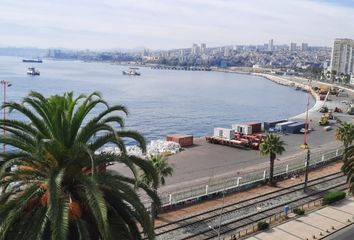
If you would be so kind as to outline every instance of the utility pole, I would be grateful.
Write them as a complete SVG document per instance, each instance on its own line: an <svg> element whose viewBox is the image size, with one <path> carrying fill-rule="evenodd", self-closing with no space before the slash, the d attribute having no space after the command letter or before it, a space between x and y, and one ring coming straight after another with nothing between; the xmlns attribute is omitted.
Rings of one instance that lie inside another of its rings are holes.
<svg viewBox="0 0 354 240"><path fill-rule="evenodd" d="M227 181L226 180L223 192L222 201L222 206L219 218L218 234L218 240L220 240L220 233L221 229L222 217L224 208L225 200L224 202L225 198L224 200L225 194Z"/></svg>
<svg viewBox="0 0 354 240"><path fill-rule="evenodd" d="M7 87L13 86L12 85L9 81L5 80L1 80L0 83L3 87L3 104L7 103L6 102L6 93ZM6 117L6 109L4 106L3 111L3 119L5 123ZM3 154L5 154L6 150L6 145L7 144L3 143ZM5 136L6 132L4 126L3 131L3 136Z"/></svg>
<svg viewBox="0 0 354 240"><path fill-rule="evenodd" d="M307 152L306 162L305 173L304 188L304 192L307 192L308 175L309 171L310 157L310 150L308 147Z"/></svg>
<svg viewBox="0 0 354 240"><path fill-rule="evenodd" d="M311 91L312 89L311 84L311 80L309 80L308 83L308 94L307 105L305 121L305 126L304 141L303 148L307 149L306 162L305 171L304 188L304 192L308 191L307 190L308 177L310 161L310 149L307 141L307 137L309 129L308 116L309 107L310 103Z"/></svg>

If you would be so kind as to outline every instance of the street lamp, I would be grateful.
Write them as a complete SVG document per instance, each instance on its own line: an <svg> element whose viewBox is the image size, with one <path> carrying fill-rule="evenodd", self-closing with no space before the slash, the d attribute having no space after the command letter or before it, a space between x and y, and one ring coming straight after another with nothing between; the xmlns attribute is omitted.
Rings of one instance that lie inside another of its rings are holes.
<svg viewBox="0 0 354 240"><path fill-rule="evenodd" d="M6 93L7 87L11 87L12 85L9 81L5 80L1 80L0 82L3 87L3 104L7 103L6 102ZM3 117L4 123L5 125L6 115L6 110L4 106L3 111ZM6 145L7 144L3 143L3 154L5 154L6 150ZM3 135L4 137L6 133L5 129L5 126L4 126L3 131Z"/></svg>

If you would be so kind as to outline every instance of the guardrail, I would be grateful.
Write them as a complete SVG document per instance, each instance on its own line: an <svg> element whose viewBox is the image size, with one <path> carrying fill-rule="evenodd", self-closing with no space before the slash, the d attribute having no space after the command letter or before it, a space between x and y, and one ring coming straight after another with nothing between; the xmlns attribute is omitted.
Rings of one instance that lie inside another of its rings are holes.
<svg viewBox="0 0 354 240"><path fill-rule="evenodd" d="M269 177L269 171L268 167L263 169L248 173L238 172L235 175L222 178L210 178L207 184L201 184L172 192L159 192L159 196L161 200L163 209L167 209L171 207L178 206L183 204L197 202L202 200L220 195L224 192L228 193L248 189L265 182ZM294 161L278 164L274 168L274 177L277 179L282 179L291 177L305 171L306 165L305 154ZM315 153L311 154L309 168L314 169L339 159L343 153L344 148L340 148L320 153Z"/></svg>

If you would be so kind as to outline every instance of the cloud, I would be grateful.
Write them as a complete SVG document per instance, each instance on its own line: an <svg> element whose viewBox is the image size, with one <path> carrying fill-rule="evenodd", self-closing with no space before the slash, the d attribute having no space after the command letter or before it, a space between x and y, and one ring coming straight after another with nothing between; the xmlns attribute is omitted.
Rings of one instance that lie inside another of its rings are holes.
<svg viewBox="0 0 354 240"><path fill-rule="evenodd" d="M153 48L165 48L188 47L194 42L205 42L210 46L237 44L261 44L271 38L275 39L275 43L306 42L312 45L330 45L333 39L337 37L345 37L354 38L353 28L354 22L354 1L338 1L334 3L330 1L298 0L251 0L247 1L237 0L146 0L132 1L110 0L68 0L54 1L36 0L30 1L8 0L0 0L0 25L1 29L0 42L4 45L47 47L58 46L73 48L83 48L106 49L118 47L133 48L137 46L145 46Z"/></svg>

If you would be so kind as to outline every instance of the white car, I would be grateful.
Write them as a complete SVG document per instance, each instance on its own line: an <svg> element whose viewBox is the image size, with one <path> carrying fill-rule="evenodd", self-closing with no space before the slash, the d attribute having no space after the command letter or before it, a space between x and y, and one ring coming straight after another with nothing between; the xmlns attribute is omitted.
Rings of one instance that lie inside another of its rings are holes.
<svg viewBox="0 0 354 240"><path fill-rule="evenodd" d="M303 127L300 131L300 133L305 133L306 131L305 127L304 129ZM310 129L307 129L307 133L311 131Z"/></svg>

